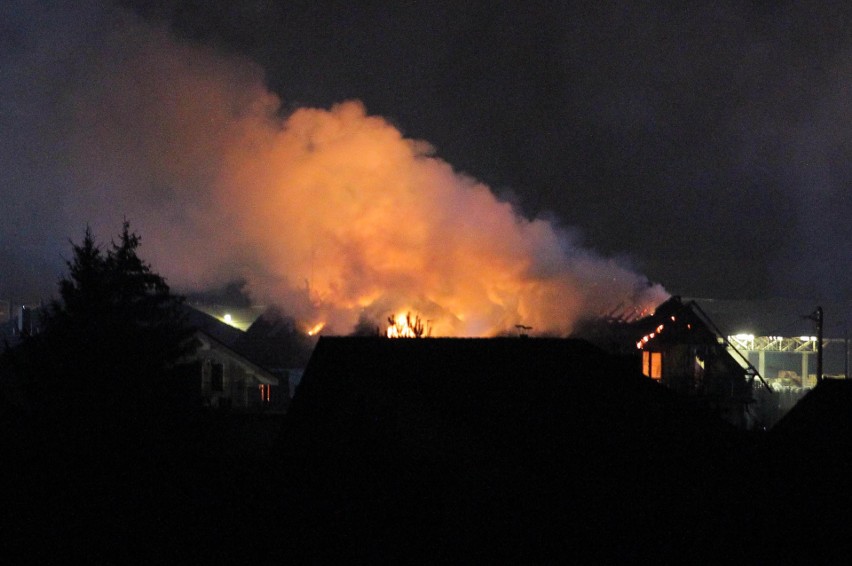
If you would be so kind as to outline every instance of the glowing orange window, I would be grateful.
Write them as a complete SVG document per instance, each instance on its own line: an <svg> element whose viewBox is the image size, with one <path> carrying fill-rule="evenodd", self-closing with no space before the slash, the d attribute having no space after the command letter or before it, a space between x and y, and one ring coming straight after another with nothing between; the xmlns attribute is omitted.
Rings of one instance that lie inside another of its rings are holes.
<svg viewBox="0 0 852 566"><path fill-rule="evenodd" d="M259 389L261 401L265 402L269 402L271 399L271 392L270 385L266 384L260 384Z"/></svg>
<svg viewBox="0 0 852 566"><path fill-rule="evenodd" d="M658 352L653 352L643 351L642 370L643 374L654 379L659 381L661 379L662 369L662 353Z"/></svg>

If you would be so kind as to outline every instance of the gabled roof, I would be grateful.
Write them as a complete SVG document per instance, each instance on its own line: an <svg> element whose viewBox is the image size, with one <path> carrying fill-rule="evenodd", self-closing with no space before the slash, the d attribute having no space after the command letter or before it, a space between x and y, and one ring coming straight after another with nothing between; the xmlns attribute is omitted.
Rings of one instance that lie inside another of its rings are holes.
<svg viewBox="0 0 852 566"><path fill-rule="evenodd" d="M219 320L214 317L188 305L184 305L184 310L187 324L192 328L204 332L205 334L214 338L220 343L232 347L239 339L244 332L227 324Z"/></svg>
<svg viewBox="0 0 852 566"><path fill-rule="evenodd" d="M630 369L632 365L582 340L523 338L467 339L391 339L375 337L321 337L286 415L279 454L292 482L288 486L314 515L304 535L315 538L311 547L339 558L375 544L384 560L401 561L414 555L440 558L453 545L465 558L451 561L476 562L511 540L524 540L517 555L501 556L511 562L544 562L550 545L593 537L611 542L629 536L638 540L659 540L663 522L678 513L676 521L704 534L707 508L726 498L741 502L740 481L729 481L743 451L739 432L693 407L667 389ZM621 551L618 543L611 543L613 556ZM574 556L568 547L559 556Z"/></svg>
<svg viewBox="0 0 852 566"><path fill-rule="evenodd" d="M185 306L187 324L194 329L196 339L220 350L225 350L232 359L238 363L243 364L251 373L255 374L262 383L267 384L278 385L278 379L267 364L252 352L240 347L245 334L242 330L233 327L209 315L190 306Z"/></svg>
<svg viewBox="0 0 852 566"><path fill-rule="evenodd" d="M674 296L657 307L652 315L641 319L629 325L637 333L633 336L638 340L647 335L652 342L663 343L671 343L708 344L717 345L720 337L714 325L696 303L690 301L684 302L679 296Z"/></svg>
<svg viewBox="0 0 852 566"><path fill-rule="evenodd" d="M638 350L649 349L670 344L683 344L713 346L718 346L722 337L715 325L697 304L692 301L684 302L679 296L672 296L656 308L653 314L631 322L625 322L621 320L603 320L589 321L578 330L578 335L590 340L612 353L635 354Z"/></svg>
<svg viewBox="0 0 852 566"><path fill-rule="evenodd" d="M242 353L265 367L273 369L285 369L304 368L311 354L314 339L309 337L300 329L293 318L284 314L280 309L271 306L253 322L246 332L242 333L233 346Z"/></svg>
<svg viewBox="0 0 852 566"><path fill-rule="evenodd" d="M205 348L214 349L225 352L231 360L243 366L246 370L257 378L261 383L271 385L278 385L280 380L269 370L257 364L244 356L235 350L204 331L200 330L195 330L195 337L201 344Z"/></svg>

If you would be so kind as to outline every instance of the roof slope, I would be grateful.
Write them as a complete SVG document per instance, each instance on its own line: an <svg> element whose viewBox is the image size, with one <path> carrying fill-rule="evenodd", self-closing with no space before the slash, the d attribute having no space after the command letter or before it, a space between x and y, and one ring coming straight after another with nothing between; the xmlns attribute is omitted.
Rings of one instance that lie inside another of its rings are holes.
<svg viewBox="0 0 852 566"><path fill-rule="evenodd" d="M266 367L274 369L281 369L304 368L309 358L313 347L314 339L301 331L293 318L284 314L281 310L275 307L270 307L253 322L246 332L242 334L234 346L245 355Z"/></svg>
<svg viewBox="0 0 852 566"><path fill-rule="evenodd" d="M433 558L457 557L468 552L498 553L507 545L526 560L545 559L552 552L567 557L565 545L576 537L587 541L600 541L600 528L614 529L613 539L630 546L655 532L665 514L676 513L675 522L696 530L701 523L700 536L717 536L701 517L724 504L736 478L734 470L742 453L739 433L706 415L694 411L662 386L629 370L620 358L612 357L583 340L499 338L498 339L321 338L290 406L282 443L282 455L314 517L316 530L302 534L318 538L315 552L330 552L323 536L341 532L351 535L345 542L354 546L333 548L343 556L361 548L380 549L381 556L403 558L421 550ZM682 536L674 544L690 544L698 530ZM452 546L464 539L464 548Z"/></svg>
<svg viewBox="0 0 852 566"><path fill-rule="evenodd" d="M194 329L204 332L205 334L214 338L220 343L232 348L239 339L243 335L242 331L223 322L208 314L188 305L184 305L184 314L186 318L186 323Z"/></svg>

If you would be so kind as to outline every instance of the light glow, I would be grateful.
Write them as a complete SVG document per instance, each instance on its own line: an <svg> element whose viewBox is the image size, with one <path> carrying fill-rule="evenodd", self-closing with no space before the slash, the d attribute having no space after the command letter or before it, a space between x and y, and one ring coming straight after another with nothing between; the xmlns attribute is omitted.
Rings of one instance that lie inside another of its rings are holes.
<svg viewBox="0 0 852 566"><path fill-rule="evenodd" d="M271 399L271 389L270 385L266 384L259 384L259 390L262 403L263 402L269 402Z"/></svg>
<svg viewBox="0 0 852 566"><path fill-rule="evenodd" d="M319 322L309 329L308 328L307 333L309 336L313 336L320 332L325 326L325 322Z"/></svg>
<svg viewBox="0 0 852 566"><path fill-rule="evenodd" d="M415 314L412 318L411 311L389 316L388 321L389 325L386 334L388 338L418 338L431 335L431 321L422 321L420 316Z"/></svg>

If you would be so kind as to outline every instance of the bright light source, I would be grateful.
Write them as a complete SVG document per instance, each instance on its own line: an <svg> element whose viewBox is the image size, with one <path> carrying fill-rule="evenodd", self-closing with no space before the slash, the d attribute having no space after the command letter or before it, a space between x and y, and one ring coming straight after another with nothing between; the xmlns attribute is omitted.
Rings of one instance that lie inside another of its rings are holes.
<svg viewBox="0 0 852 566"><path fill-rule="evenodd" d="M733 336L733 338L737 340L738 341L754 341L754 335L752 334L741 333Z"/></svg>
<svg viewBox="0 0 852 566"><path fill-rule="evenodd" d="M324 328L325 324L324 322L320 322L312 327L313 328L308 329L307 333L310 337L315 335Z"/></svg>
<svg viewBox="0 0 852 566"><path fill-rule="evenodd" d="M232 324L232 318L231 314L225 314L223 318L224 322L228 324Z"/></svg>

